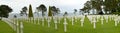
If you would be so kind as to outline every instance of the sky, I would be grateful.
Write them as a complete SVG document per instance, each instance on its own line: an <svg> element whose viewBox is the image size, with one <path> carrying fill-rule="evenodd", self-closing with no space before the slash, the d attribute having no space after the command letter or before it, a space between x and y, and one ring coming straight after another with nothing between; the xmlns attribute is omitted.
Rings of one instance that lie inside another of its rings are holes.
<svg viewBox="0 0 120 33"><path fill-rule="evenodd" d="M35 12L36 8L37 7L42 4L44 4L47 8L47 10L49 6L55 6L60 9L61 13L65 12L69 12L70 13L74 12L74 9L77 9L79 12L79 9L83 8L85 2L89 0L0 0L0 5L6 5L10 6L13 10L12 14L13 13L20 13L21 10L25 5L28 9L30 4L32 5L33 12Z"/></svg>

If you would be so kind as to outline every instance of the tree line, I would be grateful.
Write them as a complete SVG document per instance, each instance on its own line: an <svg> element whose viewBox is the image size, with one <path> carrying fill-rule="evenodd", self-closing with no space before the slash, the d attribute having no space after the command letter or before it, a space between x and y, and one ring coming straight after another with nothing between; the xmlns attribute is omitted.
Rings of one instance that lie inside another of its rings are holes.
<svg viewBox="0 0 120 33"><path fill-rule="evenodd" d="M92 9L93 13L94 14L95 14L94 10L95 12L96 10L96 14L114 14L120 15L120 0L92 0L88 1L85 3L83 8L79 10L83 11L84 11L84 12L89 14ZM105 13L103 13L103 12L104 12Z"/></svg>
<svg viewBox="0 0 120 33"><path fill-rule="evenodd" d="M120 15L120 0L90 0L85 3L83 8L81 10L80 8L80 13L82 11L84 13L88 13L89 14L92 9L93 12L91 13L96 14L101 14L99 15L108 14L113 14ZM47 8L44 4L40 4L37 8L36 6L36 9L34 13L36 13L38 16L40 11L41 13L42 11L42 16L45 16L45 14L48 14L48 16L54 16L60 14L60 8L58 8L55 6L49 6L49 8L47 9ZM1 20L3 16L4 17L6 18L10 15L8 14L11 13L13 9L7 5L0 5L0 18ZM22 16L24 15L31 17L32 15L33 18L32 5L29 5L29 9L25 6L21 9L20 14ZM78 10L76 9L72 9L75 11L73 12L75 15ZM68 14L66 11L63 16L68 15ZM47 12L48 9L48 12L49 13L44 13ZM16 17L15 15L14 17ZM95 13L95 11L96 11L96 12ZM27 14L27 12L28 12L28 13ZM31 15L31 16L30 16L30 15Z"/></svg>

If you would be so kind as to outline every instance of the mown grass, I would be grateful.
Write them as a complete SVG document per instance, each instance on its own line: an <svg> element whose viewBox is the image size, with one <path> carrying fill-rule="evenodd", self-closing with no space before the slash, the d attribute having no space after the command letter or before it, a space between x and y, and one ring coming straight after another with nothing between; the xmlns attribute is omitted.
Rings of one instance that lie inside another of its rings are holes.
<svg viewBox="0 0 120 33"><path fill-rule="evenodd" d="M36 24L32 23L30 23L34 21L28 22L28 21L23 19L18 21L22 22L21 21L24 23L24 30L23 28L24 33L120 33L120 24L119 22L118 26L115 26L114 20L110 20L110 19L109 17L108 22L107 24L105 19L104 17L104 22L102 26L101 21L100 19L101 19L101 18L98 20L96 24L96 28L94 30L93 25L93 23L92 25L87 17L85 17L84 22L84 24L82 28L81 25L81 21L80 23L81 18L79 18L75 19L74 24L73 26L72 23L71 19L67 18L67 24L68 22L67 28L67 32L64 32L64 28L63 21L64 23L64 18L62 18L60 19L60 23L56 24L58 25L58 29L56 31L54 21L53 17L50 21L50 27L48 27L48 22L47 21L49 20L45 19L44 18L45 22L44 20L44 26L42 26L42 19L39 20L39 24L38 25L38 20L35 20Z"/></svg>
<svg viewBox="0 0 120 33"><path fill-rule="evenodd" d="M115 24L113 20L109 20L107 24L105 19L104 18L104 23L102 26L101 23L100 18L99 20L96 24L96 28L94 30L93 25L94 24L91 24L89 20L87 20L89 19L85 17L84 21L84 25L85 26L81 27L80 18L77 18L76 20L77 22L74 21L74 25L72 27L71 19L67 18L67 24L68 22L67 28L67 32L64 32L64 28L63 21L64 23L64 18L60 19L60 22L62 23L58 23L58 28L56 31L54 24L55 26L53 18L50 23L51 24L50 27L48 27L46 18L44 22L45 22L45 24L44 26L42 26L42 20L41 22L42 19L39 20L40 24L28 23L27 21L23 21L24 23L24 33L120 33L120 22L117 27L116 25L115 27ZM37 19L36 22L38 22ZM32 22L32 21L31 20L31 22Z"/></svg>
<svg viewBox="0 0 120 33"><path fill-rule="evenodd" d="M3 21L0 20L0 33L15 33L15 32L8 24Z"/></svg>

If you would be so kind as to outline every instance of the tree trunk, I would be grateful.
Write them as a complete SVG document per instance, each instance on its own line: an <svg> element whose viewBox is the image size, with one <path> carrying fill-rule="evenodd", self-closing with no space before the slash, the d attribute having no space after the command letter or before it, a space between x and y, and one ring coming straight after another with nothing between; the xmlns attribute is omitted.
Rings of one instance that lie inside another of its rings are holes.
<svg viewBox="0 0 120 33"><path fill-rule="evenodd" d="M26 12L26 16L27 18L27 14Z"/></svg>
<svg viewBox="0 0 120 33"><path fill-rule="evenodd" d="M107 14L107 11L105 11L105 14Z"/></svg>
<svg viewBox="0 0 120 33"><path fill-rule="evenodd" d="M44 12L42 10L42 16L44 16Z"/></svg>

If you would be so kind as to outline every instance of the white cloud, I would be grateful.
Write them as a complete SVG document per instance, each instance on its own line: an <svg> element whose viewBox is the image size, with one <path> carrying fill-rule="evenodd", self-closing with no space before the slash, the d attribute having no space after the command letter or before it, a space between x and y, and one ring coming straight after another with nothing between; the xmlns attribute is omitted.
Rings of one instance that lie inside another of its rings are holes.
<svg viewBox="0 0 120 33"><path fill-rule="evenodd" d="M35 8L37 7L41 4L45 4L45 7L46 5L48 9L48 6L55 6L59 8L60 8L61 12L65 12L65 11L69 12L73 12L73 9L79 9L83 7L84 5L83 4L88 0L0 0L0 6L2 4L9 5L9 6L14 9L12 10L16 13L20 13L18 12L22 9L21 8L25 6L29 7L29 4L32 4L33 10L37 9Z"/></svg>

